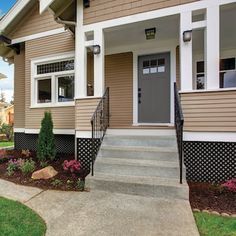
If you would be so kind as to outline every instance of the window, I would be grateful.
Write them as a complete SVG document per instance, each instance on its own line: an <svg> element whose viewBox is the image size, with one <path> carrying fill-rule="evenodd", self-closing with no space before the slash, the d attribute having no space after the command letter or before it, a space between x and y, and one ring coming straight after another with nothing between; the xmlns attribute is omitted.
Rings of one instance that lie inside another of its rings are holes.
<svg viewBox="0 0 236 236"><path fill-rule="evenodd" d="M32 86L32 90L31 94L32 98L31 100L32 106L40 107L45 106L59 106L63 104L66 105L72 105L69 103L74 101L74 58L65 58L65 56L61 56L61 59L44 61L33 61L32 64L33 71Z"/></svg>
<svg viewBox="0 0 236 236"><path fill-rule="evenodd" d="M236 87L236 62L235 58L228 58L224 59L221 59L220 62L220 76L219 87L221 88L225 88ZM196 89L205 89L205 74L204 61L200 61L198 62L197 63L196 83Z"/></svg>

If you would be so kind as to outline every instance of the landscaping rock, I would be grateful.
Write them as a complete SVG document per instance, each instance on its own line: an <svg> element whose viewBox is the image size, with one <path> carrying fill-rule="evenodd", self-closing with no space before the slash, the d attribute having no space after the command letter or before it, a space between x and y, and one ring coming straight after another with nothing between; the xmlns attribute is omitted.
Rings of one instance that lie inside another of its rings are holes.
<svg viewBox="0 0 236 236"><path fill-rule="evenodd" d="M221 216L225 217L229 217L230 215L226 213L221 213Z"/></svg>
<svg viewBox="0 0 236 236"><path fill-rule="evenodd" d="M195 208L194 207L193 212L201 212L199 209Z"/></svg>
<svg viewBox="0 0 236 236"><path fill-rule="evenodd" d="M236 214L233 214L230 216L236 218Z"/></svg>
<svg viewBox="0 0 236 236"><path fill-rule="evenodd" d="M212 211L211 214L216 215L218 215L219 217L220 213L216 211Z"/></svg>
<svg viewBox="0 0 236 236"><path fill-rule="evenodd" d="M47 166L49 167L46 167L40 170L36 171L33 173L31 178L35 180L42 179L48 179L52 178L58 174L58 172L51 166Z"/></svg>
<svg viewBox="0 0 236 236"><path fill-rule="evenodd" d="M208 210L204 210L201 212L206 213L210 213L210 211Z"/></svg>

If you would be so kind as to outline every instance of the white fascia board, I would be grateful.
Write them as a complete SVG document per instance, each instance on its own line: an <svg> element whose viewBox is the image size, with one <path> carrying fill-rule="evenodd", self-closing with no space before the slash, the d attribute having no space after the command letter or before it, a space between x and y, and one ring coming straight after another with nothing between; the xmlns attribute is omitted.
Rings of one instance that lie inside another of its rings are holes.
<svg viewBox="0 0 236 236"><path fill-rule="evenodd" d="M207 142L236 142L236 132L184 132L183 136L183 140L186 141L190 141L194 142L198 141Z"/></svg>
<svg viewBox="0 0 236 236"><path fill-rule="evenodd" d="M0 33L6 29L7 27L17 16L31 0L18 0L15 4L10 10L3 18L0 22Z"/></svg>
<svg viewBox="0 0 236 236"><path fill-rule="evenodd" d="M48 7L55 1L53 0L40 0L40 14L42 14L47 8L48 10Z"/></svg>
<svg viewBox="0 0 236 236"><path fill-rule="evenodd" d="M53 133L57 135L59 134L62 135L75 135L75 130L73 129L53 129ZM24 132L27 134L39 134L40 130L41 129L24 129Z"/></svg>

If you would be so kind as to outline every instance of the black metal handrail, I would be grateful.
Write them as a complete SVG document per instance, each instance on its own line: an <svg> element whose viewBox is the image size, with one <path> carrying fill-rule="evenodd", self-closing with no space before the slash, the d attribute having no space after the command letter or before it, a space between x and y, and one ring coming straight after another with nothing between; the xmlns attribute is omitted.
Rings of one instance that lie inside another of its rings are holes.
<svg viewBox="0 0 236 236"><path fill-rule="evenodd" d="M109 88L107 88L96 109L91 119L92 137L92 154L91 161L92 177L94 174L94 163L101 144L106 133L108 126L109 128L110 117L109 112L110 114L109 107Z"/></svg>
<svg viewBox="0 0 236 236"><path fill-rule="evenodd" d="M180 98L176 83L174 83L174 88L175 112L175 125L177 141L179 157L180 175L180 182L182 185L183 181L183 134L184 118L181 105Z"/></svg>

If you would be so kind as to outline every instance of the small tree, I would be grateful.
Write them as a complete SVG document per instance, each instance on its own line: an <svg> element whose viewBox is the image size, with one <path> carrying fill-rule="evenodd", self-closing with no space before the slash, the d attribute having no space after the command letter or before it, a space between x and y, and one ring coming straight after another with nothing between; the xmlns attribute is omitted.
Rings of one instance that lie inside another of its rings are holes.
<svg viewBox="0 0 236 236"><path fill-rule="evenodd" d="M53 131L53 124L52 117L50 112L45 112L44 114L44 118L43 118L41 123L41 127L37 143L37 158L42 162L44 162L48 160L48 159L52 160L54 159L56 154L55 141Z"/></svg>

